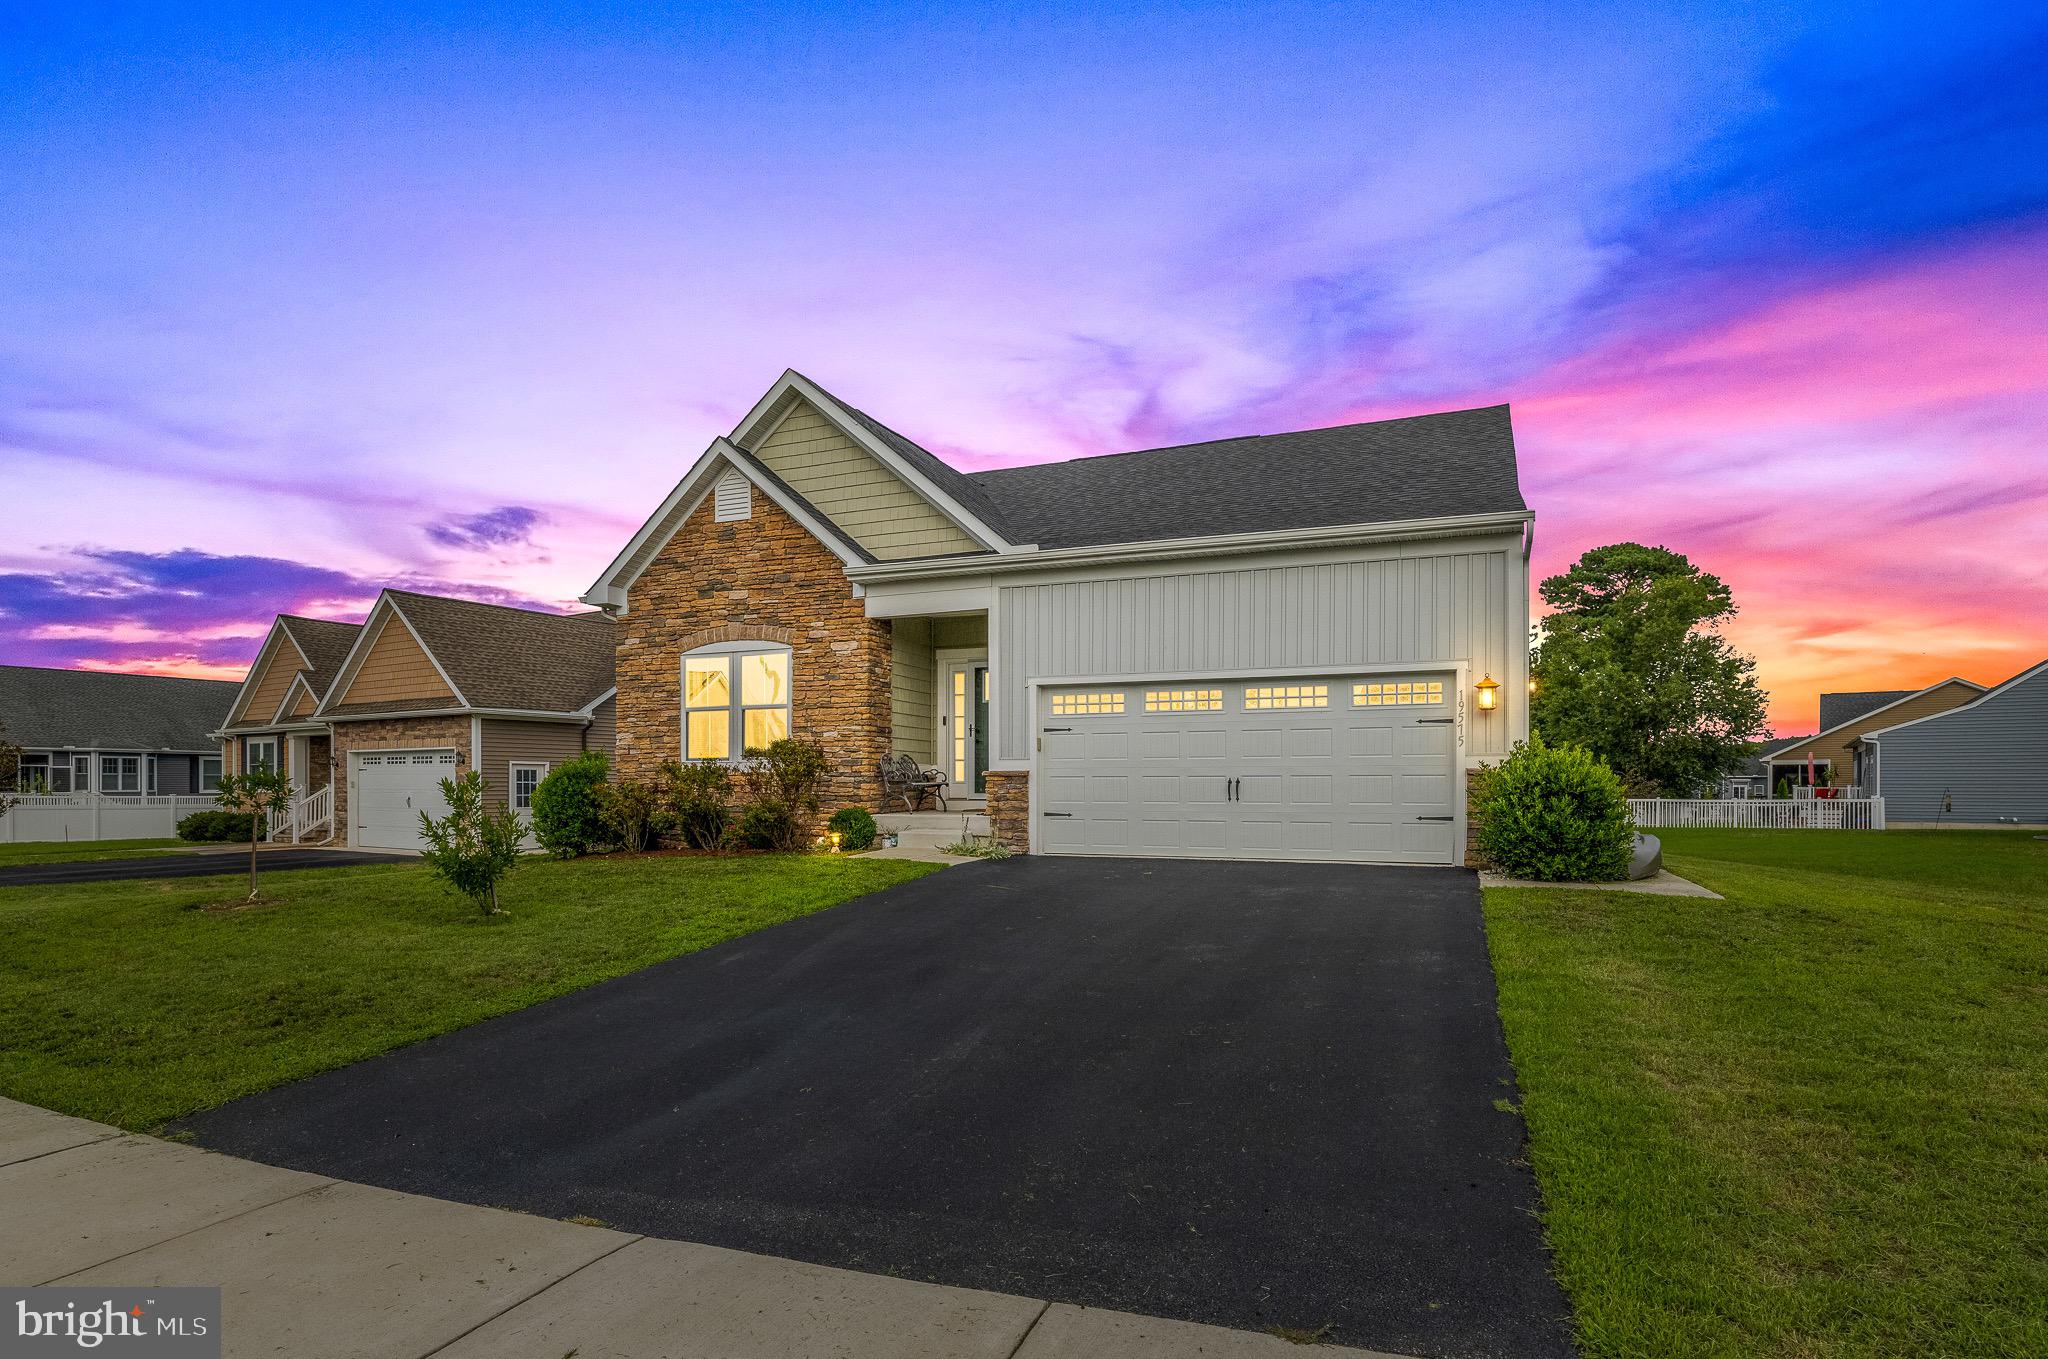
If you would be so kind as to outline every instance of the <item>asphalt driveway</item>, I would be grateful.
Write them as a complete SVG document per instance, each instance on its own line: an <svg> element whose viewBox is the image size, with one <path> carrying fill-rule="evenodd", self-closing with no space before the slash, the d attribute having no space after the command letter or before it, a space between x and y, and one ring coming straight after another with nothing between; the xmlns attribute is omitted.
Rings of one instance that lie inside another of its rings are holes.
<svg viewBox="0 0 2048 1359"><path fill-rule="evenodd" d="M1333 1341L1415 1355L1568 1355L1562 1294L1548 1275L1519 1116L1495 1105L1514 1098L1472 873L1449 870L1029 858L961 867L344 1069L236 1102L187 1122L203 1145L265 1161L406 1190L838 1266L1253 1329L1334 1326Z"/></svg>
<svg viewBox="0 0 2048 1359"><path fill-rule="evenodd" d="M33 863L0 868L0 887L211 876L247 872L248 854L246 844L239 850L201 851L111 859ZM360 864L417 862L417 856L359 851L270 849L258 851L260 872L300 869L346 867Z"/></svg>

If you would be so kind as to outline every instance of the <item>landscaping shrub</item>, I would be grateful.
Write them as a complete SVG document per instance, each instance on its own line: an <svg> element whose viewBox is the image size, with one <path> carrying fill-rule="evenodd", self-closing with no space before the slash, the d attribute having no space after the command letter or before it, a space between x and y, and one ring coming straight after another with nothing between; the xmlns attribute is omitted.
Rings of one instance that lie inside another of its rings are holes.
<svg viewBox="0 0 2048 1359"><path fill-rule="evenodd" d="M743 808L728 833L732 842L750 849L790 851L800 847L802 838L801 822L788 807L773 802L763 802Z"/></svg>
<svg viewBox="0 0 2048 1359"><path fill-rule="evenodd" d="M1494 867L1511 876L1542 881L1611 881L1625 879L1632 855L1634 830L1620 780L1603 761L1582 748L1570 745L1551 747L1534 735L1487 773L1473 800L1479 851Z"/></svg>
<svg viewBox="0 0 2048 1359"><path fill-rule="evenodd" d="M439 781L449 813L438 820L420 812L421 831L428 843L421 856L431 871L469 898L487 915L503 914L497 904L497 884L517 866L524 829L519 816L501 803L498 812L486 811L483 775L473 770L459 777Z"/></svg>
<svg viewBox="0 0 2048 1359"><path fill-rule="evenodd" d="M246 842L250 837L252 817L246 813L235 813L215 810L192 813L178 822L175 831L177 837L189 841L202 843Z"/></svg>
<svg viewBox="0 0 2048 1359"><path fill-rule="evenodd" d="M715 850L724 844L732 819L729 805L733 794L730 768L721 762L694 762L686 765L671 760L661 767L661 803L669 829L689 847L700 850Z"/></svg>
<svg viewBox="0 0 2048 1359"><path fill-rule="evenodd" d="M666 820L659 795L653 786L629 781L609 781L596 786L595 795L608 842L628 851L643 851L659 833L661 824Z"/></svg>
<svg viewBox="0 0 2048 1359"><path fill-rule="evenodd" d="M590 751L549 771L536 788L532 798L533 833L545 850L556 859L589 852L607 841L607 832L597 790L607 778L608 760L601 751Z"/></svg>
<svg viewBox="0 0 2048 1359"><path fill-rule="evenodd" d="M840 848L849 851L861 851L873 846L879 831L875 819L867 810L857 807L846 807L835 812L827 822L827 830L841 835Z"/></svg>
<svg viewBox="0 0 2048 1359"><path fill-rule="evenodd" d="M793 851L803 848L804 818L819 810L818 792L830 770L830 763L821 744L813 740L786 738L747 752L738 769L743 804L737 828L739 842L749 847Z"/></svg>

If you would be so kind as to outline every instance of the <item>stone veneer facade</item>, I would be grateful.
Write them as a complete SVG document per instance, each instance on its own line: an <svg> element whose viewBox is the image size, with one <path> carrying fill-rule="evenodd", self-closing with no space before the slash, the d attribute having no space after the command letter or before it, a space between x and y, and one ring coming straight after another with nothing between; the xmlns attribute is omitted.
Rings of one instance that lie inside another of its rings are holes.
<svg viewBox="0 0 2048 1359"><path fill-rule="evenodd" d="M1016 770L991 770L986 773L987 811L991 835L1016 853L1029 853L1029 772Z"/></svg>
<svg viewBox="0 0 2048 1359"><path fill-rule="evenodd" d="M891 636L888 621L869 619L845 575L843 562L770 499L756 490L749 519L718 523L708 496L630 586L630 604L618 628L615 768L627 779L650 780L664 761L681 759L681 659L689 650L723 641L772 641L792 648L792 735L822 742L834 768L821 797L825 813L844 805L880 808L879 760L890 752Z"/></svg>
<svg viewBox="0 0 2048 1359"><path fill-rule="evenodd" d="M348 782L345 771L350 768L350 752L367 750L453 747L457 753L456 774L467 774L474 765L470 748L471 720L465 716L340 721L333 725L332 762L337 773L334 803L334 843L348 842Z"/></svg>

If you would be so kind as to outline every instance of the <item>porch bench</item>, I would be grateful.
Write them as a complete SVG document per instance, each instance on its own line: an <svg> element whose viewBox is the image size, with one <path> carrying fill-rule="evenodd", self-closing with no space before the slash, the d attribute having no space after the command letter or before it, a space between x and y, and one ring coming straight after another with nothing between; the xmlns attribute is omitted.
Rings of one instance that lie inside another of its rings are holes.
<svg viewBox="0 0 2048 1359"><path fill-rule="evenodd" d="M921 767L909 756L900 754L880 759L878 764L883 790L884 805L895 799L902 799L906 811L915 812L927 795L934 797L941 812L946 810L945 789L949 781L945 773L936 767Z"/></svg>

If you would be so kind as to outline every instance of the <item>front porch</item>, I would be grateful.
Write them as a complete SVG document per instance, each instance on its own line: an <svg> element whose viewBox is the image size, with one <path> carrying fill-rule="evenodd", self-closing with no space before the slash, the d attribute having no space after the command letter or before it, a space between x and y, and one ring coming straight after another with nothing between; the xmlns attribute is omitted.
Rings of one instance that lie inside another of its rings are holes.
<svg viewBox="0 0 2048 1359"><path fill-rule="evenodd" d="M891 754L909 757L922 768L937 768L947 776L944 799L947 812L980 812L986 805L991 728L989 723L991 683L986 612L895 617L891 621ZM883 811L906 812L900 800L891 800ZM937 810L928 798L919 805Z"/></svg>

